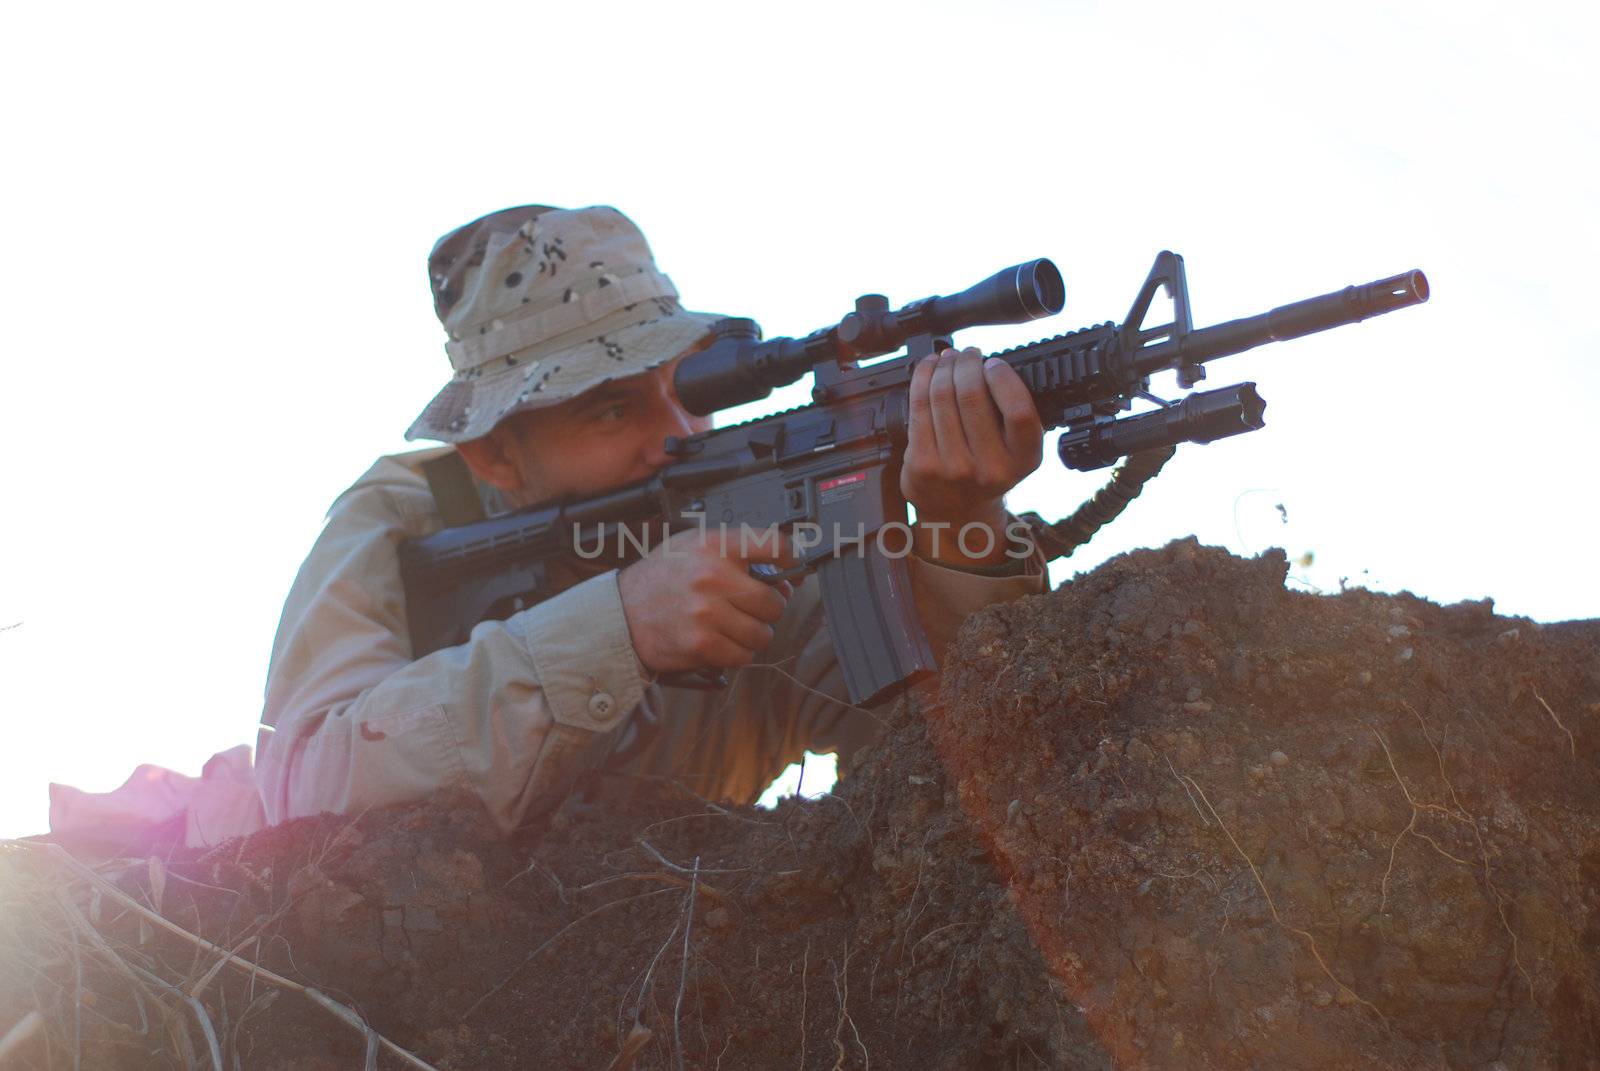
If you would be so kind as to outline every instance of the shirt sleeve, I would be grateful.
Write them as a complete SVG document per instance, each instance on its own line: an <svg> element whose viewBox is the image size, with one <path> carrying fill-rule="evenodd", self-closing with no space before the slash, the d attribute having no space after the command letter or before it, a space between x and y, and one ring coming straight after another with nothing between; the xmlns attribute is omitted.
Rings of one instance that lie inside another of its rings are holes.
<svg viewBox="0 0 1600 1071"><path fill-rule="evenodd" d="M501 828L513 829L542 798L557 798L612 729L637 705L647 683L635 658L613 572L593 577L503 622L482 622L466 643L412 660L397 553L399 540L423 534L438 524L421 481L400 480L387 486L358 486L338 501L289 594L269 670L256 776L269 823L324 811L347 813L422 797L450 785L474 790Z"/></svg>

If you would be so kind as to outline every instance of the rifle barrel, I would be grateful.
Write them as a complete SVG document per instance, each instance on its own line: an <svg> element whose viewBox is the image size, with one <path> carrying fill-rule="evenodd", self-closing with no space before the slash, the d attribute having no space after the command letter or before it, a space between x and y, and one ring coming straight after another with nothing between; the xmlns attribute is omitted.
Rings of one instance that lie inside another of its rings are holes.
<svg viewBox="0 0 1600 1071"><path fill-rule="evenodd" d="M1281 306L1265 313L1191 331L1180 338L1150 345L1134 354L1134 367L1141 376L1169 368L1196 364L1245 351L1267 343L1291 339L1356 322L1429 300L1429 284L1421 270L1412 271Z"/></svg>

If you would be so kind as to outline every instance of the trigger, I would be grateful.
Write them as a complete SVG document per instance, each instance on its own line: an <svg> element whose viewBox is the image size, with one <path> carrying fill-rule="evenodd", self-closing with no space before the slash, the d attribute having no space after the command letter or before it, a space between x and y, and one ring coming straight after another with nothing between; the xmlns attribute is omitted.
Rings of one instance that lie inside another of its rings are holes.
<svg viewBox="0 0 1600 1071"><path fill-rule="evenodd" d="M809 569L803 564L789 569L783 569L769 563L756 563L748 567L749 575L753 578L774 587L785 581L797 581L804 578L809 573Z"/></svg>

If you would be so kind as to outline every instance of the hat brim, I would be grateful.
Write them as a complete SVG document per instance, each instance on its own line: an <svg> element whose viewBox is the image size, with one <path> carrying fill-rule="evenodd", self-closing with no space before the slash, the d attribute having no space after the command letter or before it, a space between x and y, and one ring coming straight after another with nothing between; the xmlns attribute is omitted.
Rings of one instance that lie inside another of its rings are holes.
<svg viewBox="0 0 1600 1071"><path fill-rule="evenodd" d="M672 303L643 302L636 308L624 310L586 328L578 339L538 346L456 374L405 432L406 440L429 439L458 444L484 436L510 414L551 406L576 397L604 383L636 375L663 364L698 343L723 316L682 310Z"/></svg>

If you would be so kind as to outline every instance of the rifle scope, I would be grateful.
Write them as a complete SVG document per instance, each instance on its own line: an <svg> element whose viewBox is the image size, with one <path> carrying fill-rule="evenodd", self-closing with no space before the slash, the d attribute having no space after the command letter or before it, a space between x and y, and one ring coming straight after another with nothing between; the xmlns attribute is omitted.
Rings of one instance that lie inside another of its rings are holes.
<svg viewBox="0 0 1600 1071"><path fill-rule="evenodd" d="M702 415L766 397L775 388L795 382L824 360L846 362L893 352L918 335L943 336L970 327L1024 322L1060 312L1064 304L1064 282L1052 261L1042 258L1006 268L958 294L925 298L890 312L887 298L873 293L856 299L856 308L836 325L813 332L802 339L783 337L760 341L759 327L750 319L723 319L713 329L717 339L706 349L684 359L675 370L674 384L680 402L692 413Z"/></svg>

